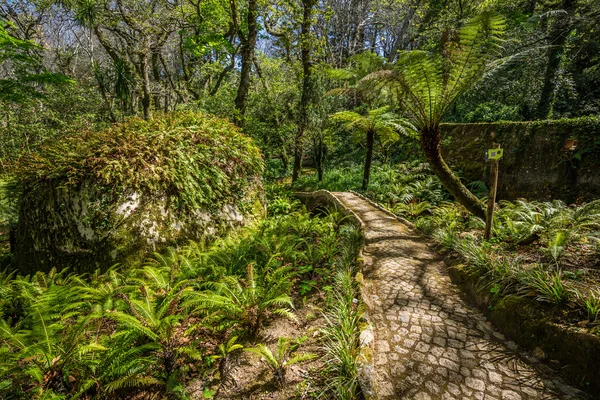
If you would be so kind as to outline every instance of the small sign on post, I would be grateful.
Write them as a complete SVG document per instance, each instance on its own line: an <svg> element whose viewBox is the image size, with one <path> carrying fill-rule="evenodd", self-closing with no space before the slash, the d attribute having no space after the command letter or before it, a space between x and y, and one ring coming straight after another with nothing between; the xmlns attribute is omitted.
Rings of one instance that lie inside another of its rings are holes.
<svg viewBox="0 0 600 400"><path fill-rule="evenodd" d="M493 218L498 179L499 161L503 155L503 150L499 144L494 143L492 149L488 149L485 155L486 161L491 161L491 183L486 218L486 224L484 236L484 240L490 240L492 233Z"/></svg>
<svg viewBox="0 0 600 400"><path fill-rule="evenodd" d="M487 150L486 155L486 160L498 160L502 158L503 154L503 149L501 148L493 148L495 149L491 149ZM497 146L496 144L493 145Z"/></svg>

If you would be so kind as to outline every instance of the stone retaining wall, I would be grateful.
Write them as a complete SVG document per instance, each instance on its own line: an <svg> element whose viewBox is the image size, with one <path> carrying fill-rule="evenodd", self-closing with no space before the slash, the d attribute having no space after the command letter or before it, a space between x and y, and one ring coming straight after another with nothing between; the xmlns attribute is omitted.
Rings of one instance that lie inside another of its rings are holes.
<svg viewBox="0 0 600 400"><path fill-rule="evenodd" d="M468 295L468 299L490 318L491 322L508 338L523 348L532 352L539 359L554 367L559 367L562 378L590 393L600 393L600 337L584 330L566 326L556 322L554 316L555 312L550 305L545 305L530 298L510 295L493 304L491 294L478 290L481 282L478 276L474 276L457 266L461 261L460 257L448 253L444 260L453 282L459 286Z"/></svg>
<svg viewBox="0 0 600 400"><path fill-rule="evenodd" d="M512 200L519 198L545 201L555 199L561 199L567 202L587 201L600 197L600 119L587 117L575 119L551 121L482 123L468 124L442 124L443 143L442 147L445 158L452 168L460 172L461 176L471 180L482 180L489 184L489 164L484 161L484 151L492 146L493 142L500 143L504 149L504 158L500 161L498 198ZM570 138L576 139L576 147L569 149L565 148Z"/></svg>

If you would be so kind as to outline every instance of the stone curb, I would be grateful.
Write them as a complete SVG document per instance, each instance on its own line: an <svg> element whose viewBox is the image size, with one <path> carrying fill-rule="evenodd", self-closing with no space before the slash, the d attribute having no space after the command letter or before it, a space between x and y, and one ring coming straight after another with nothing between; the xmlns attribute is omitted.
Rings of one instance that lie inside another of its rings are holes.
<svg viewBox="0 0 600 400"><path fill-rule="evenodd" d="M371 205L381 211L405 225L411 229L415 229L415 225L411 222L404 218L398 216L389 210L383 207L369 198L360 193L351 190L348 191L366 201Z"/></svg>
<svg viewBox="0 0 600 400"><path fill-rule="evenodd" d="M357 262L360 271L355 278L359 285L360 294L362 303L366 306L362 316L366 323L359 335L360 341L359 358L358 356L357 367L358 381L362 392L366 400L374 400L378 399L375 384L375 366L374 347L375 343L373 330L370 318L370 311L373 306L368 295L368 291L364 283L363 276L363 272L368 266L368 261L365 260L362 249L363 245L359 250ZM340 209L345 215L349 216L357 222L364 241L364 223L356 213L344 205L339 198L329 191L325 190L319 190L314 192L295 192L294 195L299 198L316 198L322 196L335 205L336 209Z"/></svg>

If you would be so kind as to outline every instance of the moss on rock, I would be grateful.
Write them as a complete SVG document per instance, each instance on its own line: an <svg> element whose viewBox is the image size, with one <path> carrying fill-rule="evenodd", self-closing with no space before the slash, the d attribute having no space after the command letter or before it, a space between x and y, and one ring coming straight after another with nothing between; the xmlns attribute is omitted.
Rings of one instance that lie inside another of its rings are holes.
<svg viewBox="0 0 600 400"><path fill-rule="evenodd" d="M532 350L538 348L551 359L557 361L561 367L561 374L567 379L580 385L585 389L597 392L600 388L600 383L597 378L600 373L600 338L584 331L562 325L554 322L552 309L545 310L538 304L530 299L512 295L502 298L493 308L489 317L493 323L501 329L506 336L528 349Z"/></svg>
<svg viewBox="0 0 600 400"><path fill-rule="evenodd" d="M66 267L82 272L106 268L117 262L135 262L140 260L148 250L156 250L185 241L215 234L231 226L244 223L250 215L263 212L263 194L260 179L263 163L259 149L230 122L213 116L188 112L161 115L149 121L134 118L100 133L88 133L45 144L39 151L24 158L18 166L13 181L19 200L19 220L16 233L15 262L22 273Z"/></svg>

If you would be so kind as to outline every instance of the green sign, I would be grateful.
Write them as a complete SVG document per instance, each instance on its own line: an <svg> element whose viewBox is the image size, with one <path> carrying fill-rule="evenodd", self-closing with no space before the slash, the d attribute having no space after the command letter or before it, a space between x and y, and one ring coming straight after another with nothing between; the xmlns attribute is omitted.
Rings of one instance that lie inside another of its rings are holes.
<svg viewBox="0 0 600 400"><path fill-rule="evenodd" d="M491 149L487 150L486 159L489 160L498 160L502 158L503 154L503 149L501 148L497 148L495 149Z"/></svg>

